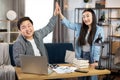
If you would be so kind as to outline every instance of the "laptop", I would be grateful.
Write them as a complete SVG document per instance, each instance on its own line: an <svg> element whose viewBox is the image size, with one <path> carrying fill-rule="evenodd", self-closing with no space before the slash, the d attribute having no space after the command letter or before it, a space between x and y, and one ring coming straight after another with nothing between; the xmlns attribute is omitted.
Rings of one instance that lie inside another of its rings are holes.
<svg viewBox="0 0 120 80"><path fill-rule="evenodd" d="M47 57L41 56L37 56L25 55L21 55L20 58L21 64L21 68L22 72L27 73L40 74L49 74L53 72L52 70L48 68L48 62Z"/></svg>

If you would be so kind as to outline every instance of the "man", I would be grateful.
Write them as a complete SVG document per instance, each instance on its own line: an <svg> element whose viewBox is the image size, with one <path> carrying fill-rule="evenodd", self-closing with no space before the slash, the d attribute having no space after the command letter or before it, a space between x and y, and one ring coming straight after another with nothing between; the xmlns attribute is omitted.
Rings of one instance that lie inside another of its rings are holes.
<svg viewBox="0 0 120 80"><path fill-rule="evenodd" d="M15 43L13 45L13 55L16 66L21 66L20 63L20 55L26 55L41 56L46 56L47 58L47 52L43 43L43 38L48 35L51 31L53 31L55 25L58 12L58 10L59 6L57 2L56 1L56 5L53 17L52 17L47 25L43 28L36 31L34 31L33 23L31 19L28 17L24 17L18 20L17 24L20 34L17 39Z"/></svg>

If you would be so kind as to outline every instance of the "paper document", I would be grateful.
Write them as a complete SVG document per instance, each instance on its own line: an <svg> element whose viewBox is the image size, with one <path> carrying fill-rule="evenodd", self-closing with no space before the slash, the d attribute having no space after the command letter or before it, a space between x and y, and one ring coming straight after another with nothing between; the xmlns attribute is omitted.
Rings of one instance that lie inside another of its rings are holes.
<svg viewBox="0 0 120 80"><path fill-rule="evenodd" d="M74 67L64 66L59 66L61 67L57 67L56 69L53 69L55 72L63 74L61 73L69 73L73 72L78 68Z"/></svg>

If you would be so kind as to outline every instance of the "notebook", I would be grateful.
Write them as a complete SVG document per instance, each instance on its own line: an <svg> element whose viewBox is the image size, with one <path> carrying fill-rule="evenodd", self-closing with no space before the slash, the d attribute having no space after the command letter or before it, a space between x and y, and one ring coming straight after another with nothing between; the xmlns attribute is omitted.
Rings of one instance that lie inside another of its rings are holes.
<svg viewBox="0 0 120 80"><path fill-rule="evenodd" d="M25 55L21 55L20 58L21 64L21 68L22 72L27 73L40 74L49 74L53 72L52 70L48 68L48 64L47 57L41 56L35 56Z"/></svg>

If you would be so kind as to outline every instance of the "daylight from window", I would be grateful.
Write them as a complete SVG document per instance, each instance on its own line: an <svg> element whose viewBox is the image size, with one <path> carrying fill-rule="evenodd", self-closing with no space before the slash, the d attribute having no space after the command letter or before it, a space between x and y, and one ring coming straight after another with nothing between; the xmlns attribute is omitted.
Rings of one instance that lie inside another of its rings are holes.
<svg viewBox="0 0 120 80"><path fill-rule="evenodd" d="M54 6L53 5L54 1L52 0L25 0L25 16L26 16L30 17L33 21L33 25L35 30L36 30L40 29L47 25L47 23L48 23L50 18L52 17L53 13L53 8ZM44 42L47 43L51 43L52 41L52 31L49 35L44 38Z"/></svg>

